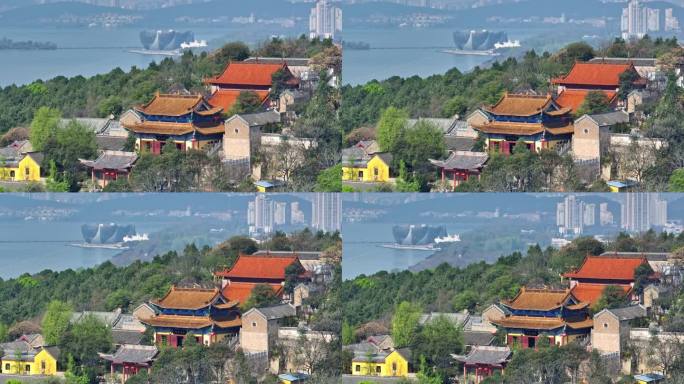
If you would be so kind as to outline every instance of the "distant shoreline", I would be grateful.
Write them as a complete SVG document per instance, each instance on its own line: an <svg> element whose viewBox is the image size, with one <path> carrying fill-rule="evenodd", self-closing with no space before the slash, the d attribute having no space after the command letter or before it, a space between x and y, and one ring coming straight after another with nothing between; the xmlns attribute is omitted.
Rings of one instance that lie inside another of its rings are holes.
<svg viewBox="0 0 684 384"><path fill-rule="evenodd" d="M0 50L55 50L59 47L55 43L49 42L23 41L14 41L10 39L6 38L0 38Z"/></svg>

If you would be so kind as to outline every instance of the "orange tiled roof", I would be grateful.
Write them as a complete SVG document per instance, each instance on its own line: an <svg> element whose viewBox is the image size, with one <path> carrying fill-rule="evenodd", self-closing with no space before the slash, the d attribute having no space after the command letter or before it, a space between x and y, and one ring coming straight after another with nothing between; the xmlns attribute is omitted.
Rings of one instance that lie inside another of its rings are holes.
<svg viewBox="0 0 684 384"><path fill-rule="evenodd" d="M233 105L236 103L240 93L246 90L228 90L220 89L215 92L209 99L208 101L211 106L219 108L226 112L229 112ZM268 91L258 90L260 91L250 91L256 93L262 102L262 105L268 99L269 93Z"/></svg>
<svg viewBox="0 0 684 384"><path fill-rule="evenodd" d="M536 95L512 94L506 93L497 103L489 107L483 108L487 111L497 115L512 116L529 116L539 114L547 109L553 102L551 95L546 95L542 96Z"/></svg>
<svg viewBox="0 0 684 384"><path fill-rule="evenodd" d="M195 329L208 327L214 325L223 328L237 327L241 326L241 320L240 316L237 316L229 318L213 318L206 316L192 316L170 315L160 315L140 321L151 326L162 327L168 327L188 329Z"/></svg>
<svg viewBox="0 0 684 384"><path fill-rule="evenodd" d="M525 310L532 310L549 311L565 305L570 302L570 299L573 298L569 290L537 289L531 289L524 287L522 287L515 298L507 301L502 301L502 304L512 309Z"/></svg>
<svg viewBox="0 0 684 384"><path fill-rule="evenodd" d="M220 290L216 288L212 289L188 288L179 288L172 286L165 296L158 300L152 301L152 303L162 308L185 309L189 309L193 310L203 308L212 304L222 297Z"/></svg>
<svg viewBox="0 0 684 384"><path fill-rule="evenodd" d="M496 320L490 320L495 324L509 328L532 329L539 329L550 330L559 328L565 326L566 323L563 319L554 317L542 317L520 316L510 316Z"/></svg>
<svg viewBox="0 0 684 384"><path fill-rule="evenodd" d="M483 124L472 124L473 128L484 133L497 134L526 135L532 135L547 131L553 134L559 134L574 133L574 125L569 121L560 126L551 126L540 123L517 123L507 122L491 121Z"/></svg>
<svg viewBox="0 0 684 384"><path fill-rule="evenodd" d="M163 94L157 93L151 101L145 104L135 107L135 110L150 115L179 116L187 114L195 110L198 106L202 104L204 100L201 95L189 95Z"/></svg>
<svg viewBox="0 0 684 384"><path fill-rule="evenodd" d="M254 287L260 283L232 282L226 286L223 291L224 296L229 298L232 301L237 301L240 303L245 303L249 298ZM276 296L282 296L283 292L283 287L278 284L267 284L272 288Z"/></svg>
<svg viewBox="0 0 684 384"><path fill-rule="evenodd" d="M602 295L605 288L610 285L606 284L579 283L571 291L574 296L579 300L593 304L597 302ZM625 294L625 296L629 293L631 289L630 285L619 284L614 286L616 286L622 289Z"/></svg>
<svg viewBox="0 0 684 384"><path fill-rule="evenodd" d="M212 125L205 125L199 126L192 123L176 123L166 122L145 121L141 122L137 122L131 125L124 125L124 127L136 133L166 134L169 135L181 135L191 133L197 131L203 134L222 133L226 130L222 122L218 121Z"/></svg>
<svg viewBox="0 0 684 384"><path fill-rule="evenodd" d="M230 62L220 75L206 80L207 83L219 85L223 84L227 85L266 86L270 87L272 84L272 77L278 70L285 70L289 72L288 66L284 63L256 63Z"/></svg>
<svg viewBox="0 0 684 384"><path fill-rule="evenodd" d="M573 111L577 111L584 101L586 97L590 90L582 90L566 89L556 97L556 102L563 107L569 108ZM613 91L609 91L603 90L604 93L612 105L615 101L617 96L617 92Z"/></svg>
<svg viewBox="0 0 684 384"><path fill-rule="evenodd" d="M634 68L632 63L626 64L593 63L583 62L576 62L570 72L564 76L552 79L552 84L565 85L578 85L610 87L618 88L620 81L619 76L626 71Z"/></svg>
<svg viewBox="0 0 684 384"><path fill-rule="evenodd" d="M642 257L621 257L599 256L587 256L582 265L578 270L566 273L562 276L573 279L590 279L613 280L633 281L636 268L643 264L648 264L646 258Z"/></svg>
<svg viewBox="0 0 684 384"><path fill-rule="evenodd" d="M245 278L258 279L285 280L285 269L289 266L295 263L299 263L298 256L259 256L239 255L233 266L228 270L219 271L214 274L217 276L230 278Z"/></svg>

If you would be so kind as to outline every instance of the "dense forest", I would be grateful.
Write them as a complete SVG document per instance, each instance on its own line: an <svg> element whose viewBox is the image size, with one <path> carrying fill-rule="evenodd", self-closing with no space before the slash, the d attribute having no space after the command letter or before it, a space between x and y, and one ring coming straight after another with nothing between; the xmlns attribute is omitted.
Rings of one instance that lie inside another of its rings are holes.
<svg viewBox="0 0 684 384"><path fill-rule="evenodd" d="M460 311L466 309L477 312L502 299L512 298L521 286L561 286L560 274L580 265L587 254L597 255L606 251L657 252L677 250L684 246L684 233L677 236L650 231L635 238L621 233L614 242L604 244L592 238L580 238L560 249L548 248L543 250L537 245L531 246L524 255L520 251L499 258L493 263L473 263L463 268L456 268L443 264L434 269L414 273L406 271L396 273L380 272L370 276L362 275L352 280L344 281L341 292L345 322L355 327L371 321L385 319L392 314L398 304L406 300L418 304L426 311L445 312Z"/></svg>
<svg viewBox="0 0 684 384"><path fill-rule="evenodd" d="M354 279L343 282L340 296L343 316L342 339L344 344L355 343L370 335L390 333L396 346L412 348L411 358L420 383L446 383L448 378L462 374L447 356L462 353L464 348L462 329L443 318L421 325L417 322L422 313L431 312L449 313L467 310L471 313L478 313L491 304L514 297L521 286L563 288L560 274L580 265L586 254L599 254L605 251L641 251L645 252L672 251L684 257L684 235L677 236L650 231L634 237L622 233L612 242L604 244L592 238L579 238L561 249L548 248L543 250L537 245L531 246L524 255L518 252L503 256L493 263L473 263L464 268L456 268L443 264L432 270L425 270L415 273L405 271L396 273L380 272L370 276L362 275ZM575 343L560 347L543 343L535 349L515 350L504 376L496 375L482 382L487 384L528 382L555 383L576 382L581 372L593 383L613 383L597 353L590 353L583 347ZM661 305L671 311L660 321L666 331L684 331L684 292L680 286L661 299ZM607 289L591 309L595 312L605 308L613 308L628 305L624 297ZM669 362L672 376L684 371L684 361L680 358ZM647 267L636 271L637 279L635 289L642 289L641 277L654 272ZM497 332L495 344L504 345L503 333ZM648 351L659 348L655 341Z"/></svg>
<svg viewBox="0 0 684 384"><path fill-rule="evenodd" d="M25 274L17 278L5 280L0 279L0 299L3 303L0 309L0 328L8 329L10 334L20 333L21 321L32 320L41 315L50 301L57 300L71 304L75 310L112 310L116 308L131 310L146 300L163 296L172 284L209 284L213 282L212 272L219 267L232 265L240 252L251 254L259 249L339 252L340 240L339 234L312 233L308 229L289 235L278 232L268 242L258 246L254 241L246 237L236 236L213 248L205 247L199 249L192 244L186 246L183 252L170 252L157 256L150 262L137 261L125 267L118 267L110 262L106 262L96 267L76 270L67 270L59 272L48 270L32 275ZM15 331L12 326L19 326Z"/></svg>
<svg viewBox="0 0 684 384"><path fill-rule="evenodd" d="M416 76L405 78L394 76L381 81L373 80L363 85L349 86L342 87L342 97L344 102L340 110L340 119L346 135L356 128L375 126L384 110L390 107L406 110L410 117L451 117L457 114L463 116L484 104L492 104L499 100L504 92L522 92L533 91L544 94L552 91L550 79L567 72L577 60L585 61L595 57L662 57L678 46L677 39L651 39L647 37L634 43L628 43L621 39L617 39L607 46L597 50L584 42L574 43L555 53L529 51L519 58L508 58L502 61L495 61L488 67L477 67L473 70L465 73L455 68L441 75L435 75L423 78Z"/></svg>
<svg viewBox="0 0 684 384"><path fill-rule="evenodd" d="M89 77L77 76L70 78L60 76L47 80L38 80L30 84L19 86L13 85L0 89L0 133L19 126L26 126L31 122L36 111L41 107L50 107L61 111L63 117L105 117L111 114L117 115L133 105L148 102L156 91L166 92L173 87L182 87L190 91L205 93L203 79L219 74L230 60L240 61L252 56L295 57L310 57L316 63L323 64L335 49L330 41L310 40L303 36L298 39L275 39L263 43L253 49L241 42L232 42L211 53L203 52L197 55L188 51L180 58L176 60L169 58L151 64L146 68L132 67L128 72L118 67L108 73Z"/></svg>

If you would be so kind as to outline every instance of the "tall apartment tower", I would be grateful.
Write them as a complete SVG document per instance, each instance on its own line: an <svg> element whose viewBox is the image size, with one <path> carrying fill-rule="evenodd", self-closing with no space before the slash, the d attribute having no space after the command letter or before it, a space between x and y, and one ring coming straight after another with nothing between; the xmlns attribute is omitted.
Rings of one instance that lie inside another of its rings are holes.
<svg viewBox="0 0 684 384"><path fill-rule="evenodd" d="M667 201L661 199L658 193L626 193L621 209L622 218L621 223L621 228L627 231L634 232L642 232L647 231L655 226L664 226L667 222Z"/></svg>
<svg viewBox="0 0 684 384"><path fill-rule="evenodd" d="M310 35L310 39L319 38L337 40L341 39L342 23L342 10L338 7L328 0L319 0L311 10L309 23Z"/></svg>
<svg viewBox="0 0 684 384"><path fill-rule="evenodd" d="M313 197L312 208L312 219L311 226L316 230L327 232L341 231L341 197L339 194L331 193L315 193Z"/></svg>
<svg viewBox="0 0 684 384"><path fill-rule="evenodd" d="M585 205L583 201L578 201L574 195L569 195L564 200L564 201L557 204L557 224L559 228L559 232L564 235L569 234L579 235L583 233L585 222Z"/></svg>

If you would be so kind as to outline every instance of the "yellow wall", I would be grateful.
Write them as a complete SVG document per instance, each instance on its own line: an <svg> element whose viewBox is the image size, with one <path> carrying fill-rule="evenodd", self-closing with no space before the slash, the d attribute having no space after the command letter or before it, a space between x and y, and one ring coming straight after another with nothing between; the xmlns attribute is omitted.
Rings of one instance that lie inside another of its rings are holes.
<svg viewBox="0 0 684 384"><path fill-rule="evenodd" d="M11 357L1 359L0 373L9 374L40 375L55 375L57 372L57 363L54 357L53 357L45 350L43 350L37 354L33 361L21 361L11 360ZM9 363L9 370L7 366Z"/></svg>
<svg viewBox="0 0 684 384"><path fill-rule="evenodd" d="M394 376L407 376L408 372L408 361L396 351L395 351L388 355L384 362L352 362L352 375L358 375L385 376L385 377Z"/></svg>
<svg viewBox="0 0 684 384"><path fill-rule="evenodd" d="M385 182L389 181L390 175L390 169L388 164L385 164L383 160L378 156L375 156L368 162L366 167L343 167L343 180L348 181L379 182ZM362 175L358 174L362 171ZM376 169L377 171L377 177L376 174Z"/></svg>
<svg viewBox="0 0 684 384"><path fill-rule="evenodd" d="M0 168L0 180L21 181L40 181L40 165L34 159L29 156L25 156L18 164L18 167L4 167ZM14 172L14 176L12 176L12 172Z"/></svg>
<svg viewBox="0 0 684 384"><path fill-rule="evenodd" d="M17 174L17 181L40 181L40 165L31 157L27 155L19 162L19 171Z"/></svg>

